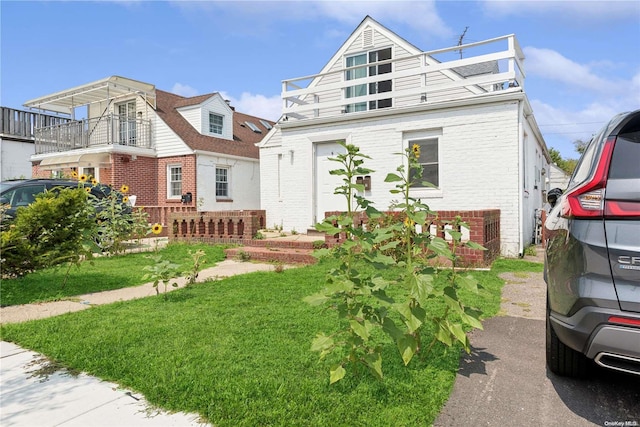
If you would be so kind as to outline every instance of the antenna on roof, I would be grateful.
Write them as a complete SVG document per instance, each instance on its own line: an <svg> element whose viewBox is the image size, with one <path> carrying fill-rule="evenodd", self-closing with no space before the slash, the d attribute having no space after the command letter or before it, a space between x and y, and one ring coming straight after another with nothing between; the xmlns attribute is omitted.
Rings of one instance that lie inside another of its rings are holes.
<svg viewBox="0 0 640 427"><path fill-rule="evenodd" d="M458 42L458 46L461 46L463 41L464 36L465 36L467 31L469 27L467 26L466 26L463 32L460 36ZM460 57L461 60L462 58L462 49L460 49L458 50Z"/></svg>

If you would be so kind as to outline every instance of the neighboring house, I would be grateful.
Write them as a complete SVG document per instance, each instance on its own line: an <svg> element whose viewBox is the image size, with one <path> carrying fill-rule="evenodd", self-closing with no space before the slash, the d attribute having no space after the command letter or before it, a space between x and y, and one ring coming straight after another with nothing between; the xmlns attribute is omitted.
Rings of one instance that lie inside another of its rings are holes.
<svg viewBox="0 0 640 427"><path fill-rule="evenodd" d="M260 208L259 181L259 151L256 145L272 127L272 122L238 112L218 93L187 98L157 89L154 85L116 76L104 79L25 102L26 107L69 114L70 122L35 128L35 153L31 158L34 177L47 177L53 174L68 174L73 171L95 177L98 181L119 188L124 184L128 185L130 194L135 195L137 206L209 211L255 209ZM84 114L84 118L76 120L78 113Z"/></svg>
<svg viewBox="0 0 640 427"><path fill-rule="evenodd" d="M570 176L562 169L552 162L549 166L549 175L547 179L547 189L559 188L564 191L567 187L569 182Z"/></svg>
<svg viewBox="0 0 640 427"><path fill-rule="evenodd" d="M370 181L370 188L364 194L380 210L388 209L397 198L389 192L395 184L384 182L387 173L394 172L401 161L400 152L414 144L420 145L424 175L436 188L416 186L411 194L437 211L500 209L501 252L505 255L519 255L534 240L535 210L542 207L545 183L541 176L551 160L524 90L523 53L513 35L425 53L367 16L318 74L283 81L283 116L260 144L262 209L266 211L268 224L282 225L286 229L306 230L324 218L327 211L345 210L344 196L334 195L334 188L340 184L340 177L328 173L340 165L328 159L343 151L336 141L345 141L360 147L361 152L372 158L363 165L375 171L364 182Z"/></svg>
<svg viewBox="0 0 640 427"><path fill-rule="evenodd" d="M0 173L2 181L20 178L31 178L32 170L30 158L35 152L35 146L34 127L64 123L70 119L54 115L42 114L5 107L0 107Z"/></svg>

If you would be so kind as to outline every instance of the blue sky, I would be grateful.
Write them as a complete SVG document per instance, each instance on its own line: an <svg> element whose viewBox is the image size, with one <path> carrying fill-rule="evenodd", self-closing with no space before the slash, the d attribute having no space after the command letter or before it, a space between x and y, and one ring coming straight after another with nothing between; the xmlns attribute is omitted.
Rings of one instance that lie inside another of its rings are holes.
<svg viewBox="0 0 640 427"><path fill-rule="evenodd" d="M564 157L578 157L571 141L590 138L614 113L640 108L640 1L457 1L383 2L361 1L126 1L1 1L0 105L19 109L28 100L114 75L118 75L154 84L157 88L187 96L221 91L239 111L275 120L280 116L281 80L318 73L365 16L369 15L419 48L425 51L454 46L467 26L464 42L473 42L514 33L525 53L526 90L536 118L548 146L558 149Z"/></svg>

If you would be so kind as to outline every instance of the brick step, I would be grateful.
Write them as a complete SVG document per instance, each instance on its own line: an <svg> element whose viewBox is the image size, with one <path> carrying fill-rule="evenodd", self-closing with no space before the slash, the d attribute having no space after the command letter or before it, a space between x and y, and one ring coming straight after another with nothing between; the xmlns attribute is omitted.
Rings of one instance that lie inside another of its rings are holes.
<svg viewBox="0 0 640 427"><path fill-rule="evenodd" d="M248 255L249 259L255 261L278 262L289 264L315 264L318 260L312 256L313 249L297 248L267 247L246 246L241 247L225 249L226 258L238 259L243 252Z"/></svg>

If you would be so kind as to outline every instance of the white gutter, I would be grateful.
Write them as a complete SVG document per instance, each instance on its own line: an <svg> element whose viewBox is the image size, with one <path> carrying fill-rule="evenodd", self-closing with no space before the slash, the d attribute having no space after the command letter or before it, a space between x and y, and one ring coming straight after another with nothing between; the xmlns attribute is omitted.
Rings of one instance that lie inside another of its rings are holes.
<svg viewBox="0 0 640 427"><path fill-rule="evenodd" d="M525 120L524 115L524 102L520 101L518 105L518 169L519 217L518 221L519 227L519 255L524 256L524 168L525 166L523 161L524 157L524 136L523 121Z"/></svg>

